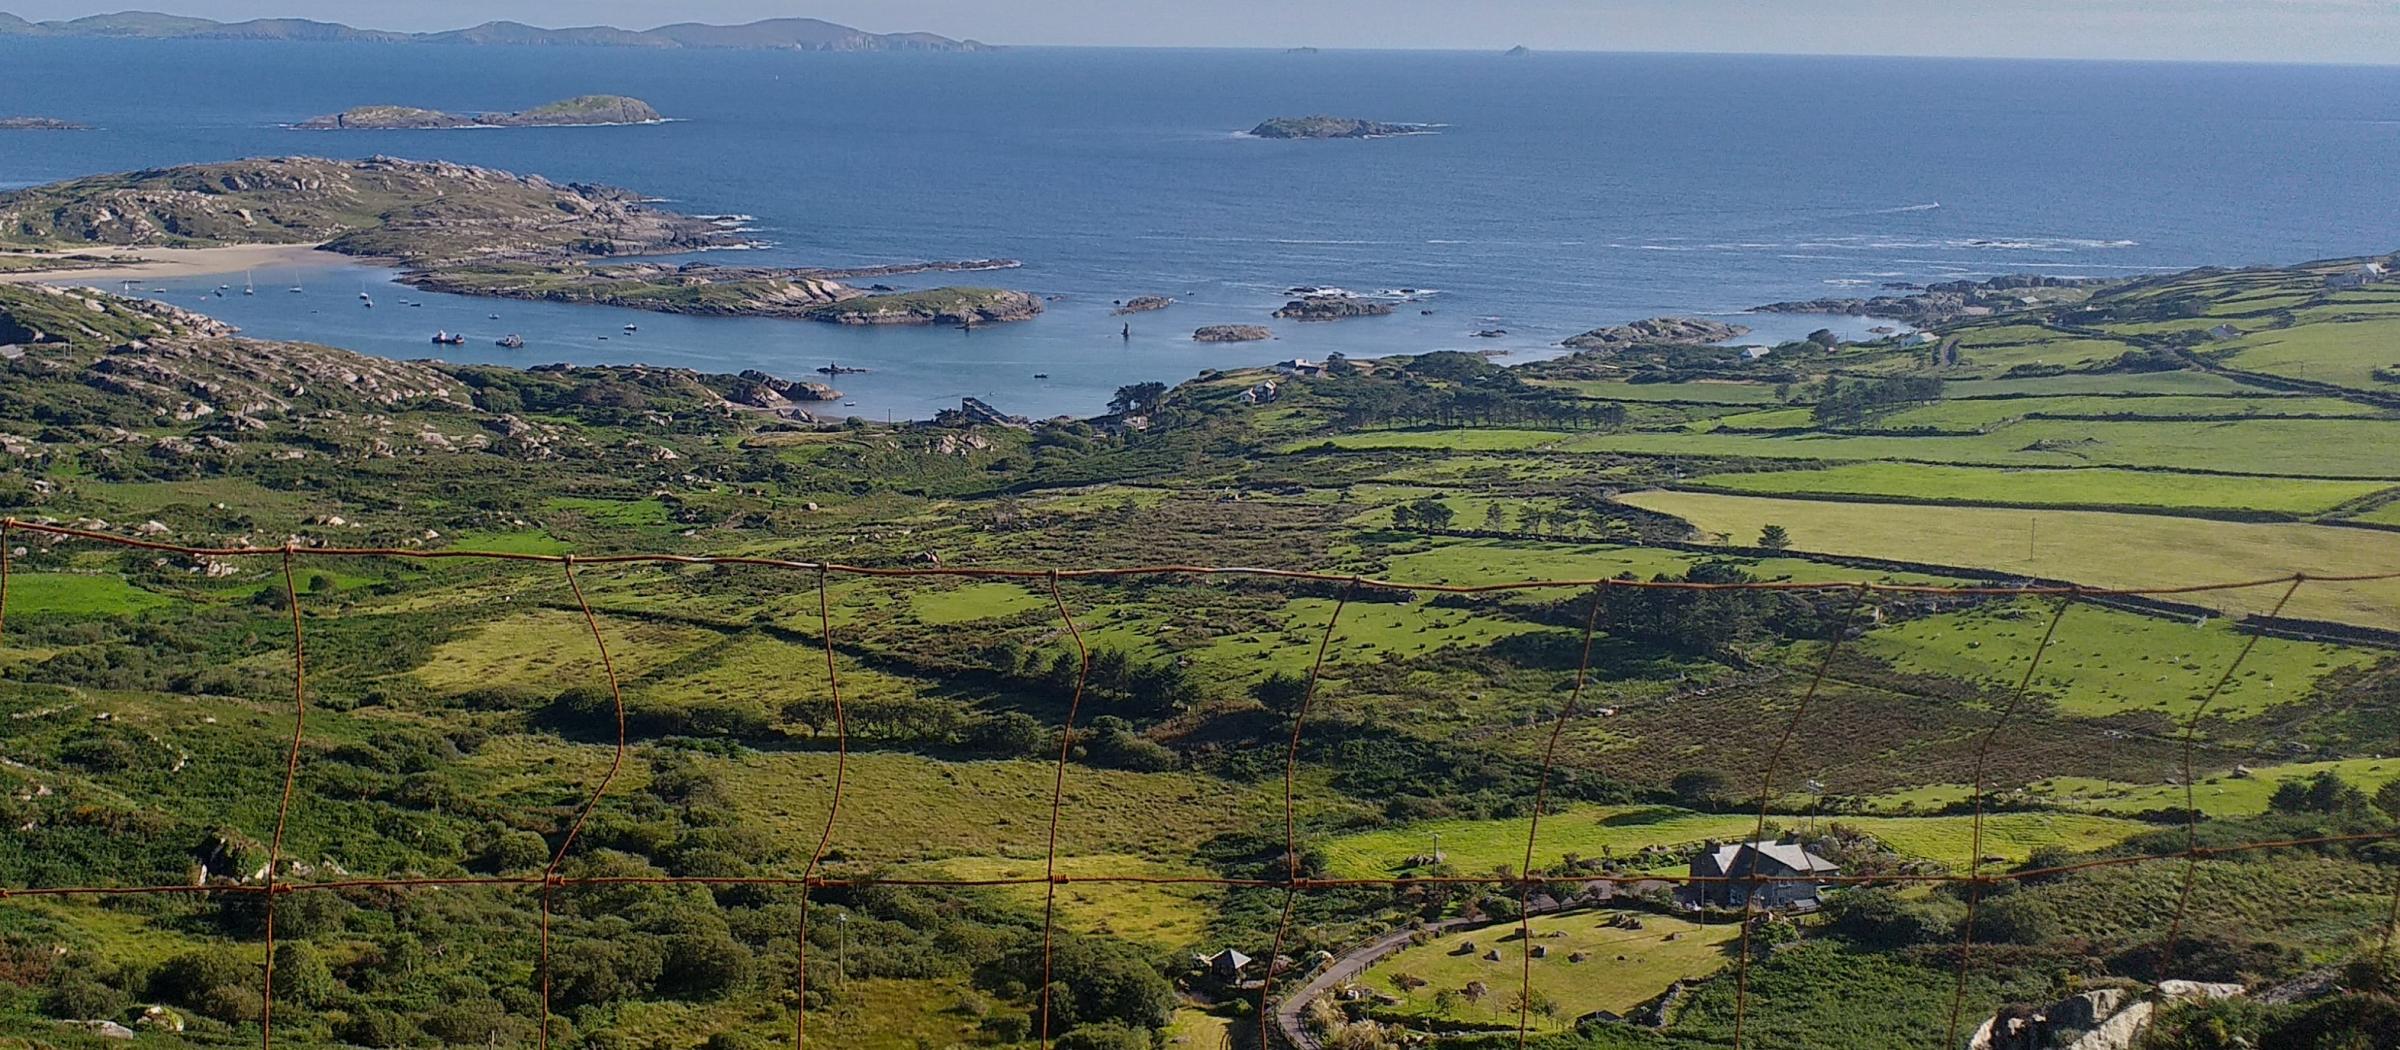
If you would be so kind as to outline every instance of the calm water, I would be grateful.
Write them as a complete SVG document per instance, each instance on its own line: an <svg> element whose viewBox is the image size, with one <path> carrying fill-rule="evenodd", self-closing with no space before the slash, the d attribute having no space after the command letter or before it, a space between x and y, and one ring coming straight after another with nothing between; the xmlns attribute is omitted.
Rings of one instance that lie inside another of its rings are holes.
<svg viewBox="0 0 2400 1050"><path fill-rule="evenodd" d="M395 155L448 159L643 189L697 213L743 213L772 248L723 261L824 264L996 256L1025 259L1024 270L975 278L1058 296L1042 320L976 332L842 329L802 322L706 319L420 295L365 267L258 275L262 294L209 299L206 308L258 335L314 340L392 356L425 357L437 327L471 336L442 356L516 363L633 361L803 376L829 360L876 369L840 382L863 415L922 415L970 393L1024 414L1096 411L1117 384L1299 356L1503 348L1528 357L1576 330L1668 312L1727 314L1767 300L1863 293L1877 284L2017 272L2096 274L2384 251L2400 244L2400 69L1680 56L1017 50L985 55L859 55L192 42L0 41L0 110L80 119L100 131L0 137L0 183L25 184L100 171L265 154ZM647 128L310 133L277 125L366 102L503 110L591 91L640 95L680 121ZM1201 323L1262 322L1294 284L1439 290L1391 318L1277 327L1276 343L1198 347L1187 336ZM1310 111L1447 124L1440 134L1369 142L1267 143L1235 134L1266 116ZM1184 300L1121 337L1110 301L1148 292ZM215 280L166 283L166 298L197 307ZM1756 319L1768 338L1813 328L1815 319ZM491 345L508 331L526 336L522 352Z"/></svg>

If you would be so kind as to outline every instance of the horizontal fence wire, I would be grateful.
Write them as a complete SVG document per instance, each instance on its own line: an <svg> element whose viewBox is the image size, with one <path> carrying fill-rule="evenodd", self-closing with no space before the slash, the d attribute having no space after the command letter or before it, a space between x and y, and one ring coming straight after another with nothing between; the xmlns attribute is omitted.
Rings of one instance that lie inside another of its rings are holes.
<svg viewBox="0 0 2400 1050"><path fill-rule="evenodd" d="M267 867L258 883L0 888L0 900L148 895L256 895L266 897L260 1041L273 1048L275 898L299 893L466 888L531 888L540 890L541 1047L551 1042L551 903L561 888L613 886L782 887L800 890L792 1043L799 1050L808 1046L808 934L813 890L877 887L970 888L1044 887L1042 979L1036 1004L1039 1045L1050 1047L1057 898L1061 886L1101 885L1281 890L1284 897L1258 1000L1260 1046L1318 1050L1318 1038L1295 1020L1302 1003L1276 1000L1277 980L1297 968L1282 959L1299 893L1335 889L1515 885L1520 936L1531 941L1531 896L1544 879L1533 868L1563 728L1580 713L1608 592L1618 590L1847 593L1801 696L1760 769L1757 837L1765 837L1785 752L1806 727L1811 707L1869 594L2057 598L2046 628L2003 707L1980 737L1974 757L1970 858L1965 872L1770 875L1759 872L1716 875L1575 873L1571 880L1589 886L1667 885L1740 887L1745 914L1736 957L1732 1046L1745 1046L1758 891L1770 886L1964 885L1968 919L1956 950L1957 982L1941 1047L1956 1046L1975 954L1974 914L1986 888L2104 869L2180 861L2186 866L2160 956L2171 961L2181 941L2200 862L2254 852L2392 841L2400 831L2338 834L2203 846L2193 785L2200 720L2249 658L2261 634L2253 630L2181 728L2182 783L2186 797L2183 849L2097 857L1988 874L1982 869L1988 762L2073 605L2095 598L2180 596L2283 588L2263 618L2273 622L2304 584L2400 581L2400 572L2345 575L2290 573L2232 582L2115 588L2030 583L2020 586L1831 581L1708 582L1597 577L1462 584L1404 582L1342 573L1258 567L1163 564L1099 568L927 566L887 567L749 556L625 553L595 555L306 545L215 547L181 545L49 523L0 518L0 646L6 642L13 535L22 533L198 559L277 559L292 627L292 726ZM540 875L436 876L296 880L284 878L283 838L305 747L308 694L304 618L294 568L302 561L346 558L533 563L559 566L593 644L611 697L616 728L611 756ZM1521 866L1514 876L1406 875L1383 878L1314 878L1302 870L1296 795L1302 734L1345 608L1364 590L1443 595L1594 589L1570 696L1547 731ZM738 566L808 572L814 577L827 692L835 723L836 768L832 796L818 840L798 876L572 876L563 871L569 852L625 766L630 750L623 689L600 619L581 587L577 567L638 565ZM1060 584L1064 581L1113 581L1146 576L1244 577L1340 585L1301 692L1286 746L1282 813L1285 835L1281 877L1061 872L1058 849L1074 730L1094 658ZM1036 878L829 877L823 867L842 815L851 746L835 646L828 581L833 577L1015 580L1044 586L1078 661L1049 800L1044 873ZM1531 949L1521 967L1515 1036L1520 1049L1531 1035ZM2400 924L2400 891L2396 889L2381 939L2386 952Z"/></svg>

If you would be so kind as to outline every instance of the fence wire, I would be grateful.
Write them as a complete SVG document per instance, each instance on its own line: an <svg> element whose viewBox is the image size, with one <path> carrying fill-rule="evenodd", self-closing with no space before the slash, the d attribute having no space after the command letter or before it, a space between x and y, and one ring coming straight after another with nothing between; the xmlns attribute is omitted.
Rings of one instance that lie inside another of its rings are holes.
<svg viewBox="0 0 2400 1050"><path fill-rule="evenodd" d="M1846 593L1807 684L1761 767L1755 841L1765 837L1781 768L1869 594L2056 599L2056 605L2010 696L1980 738L1975 750L1969 860L1966 872L1762 875L1756 865L1742 875L1575 873L1572 880L1587 885L1741 886L1747 914L1763 887L1786 882L1826 885L1965 885L1967 918L1959 944L1945 1047L1957 1046L1976 953L1975 916L1984 890L1995 884L2178 860L2185 870L2160 954L2170 967L2182 937L2201 861L2249 852L2391 841L2400 831L2357 833L2201 846L2194 763L2201 721L2253 652L2263 632L2252 631L2183 724L2180 735L2185 847L2171 852L2109 856L1993 874L1983 872L1988 764L1995 745L2021 706L2070 609L2079 602L2113 597L2160 598L2283 588L2263 618L2273 622L2306 582L2357 583L2400 579L2400 572L2348 575L2287 574L2233 582L2156 587L2100 588L2053 584L1953 586L1875 582L1707 582L1610 578L1536 579L1480 584L1414 583L1308 570L1175 564L1082 569L939 566L887 567L762 557L631 553L595 555L340 546L206 547L175 544L47 523L0 517L0 646L5 643L15 533L202 559L276 559L292 631L292 730L265 872L257 884L0 887L0 899L192 894L256 894L266 899L260 1045L273 1050L275 899L280 895L372 889L533 888L540 892L541 1047L547 1050L551 1032L551 924L554 893L564 888L613 886L784 887L800 891L792 1040L795 1050L808 1046L808 955L811 891L882 886L972 889L1043 886L1042 978L1036 1010L1040 1046L1051 1047L1053 970L1058 890L1071 884L1283 890L1280 917L1258 996L1259 1045L1317 1050L1312 1033L1281 1023L1286 1012L1307 1004L1276 1000L1277 978L1289 976L1283 957L1299 893L1318 890L1492 885L1494 876L1416 875L1385 878L1314 878L1304 874L1297 825L1297 783L1303 732L1344 612L1363 590L1453 596L1592 589L1570 695L1546 734L1522 865L1515 874L1523 954L1515 1033L1520 1050L1532 1035L1531 901L1537 884L1534 862L1563 731L1580 714L1609 593L1620 590ZM282 878L284 835L307 739L308 689L306 634L295 570L299 561L354 558L557 564L593 644L613 705L615 736L611 757L539 875L349 878L293 881ZM835 783L821 832L799 876L568 876L562 869L579 835L624 768L630 749L623 687L597 613L583 592L578 566L751 566L812 574L836 747ZM1076 725L1094 657L1061 588L1062 581L1119 581L1142 577L1240 577L1340 585L1291 720L1283 782L1284 853L1281 878L1121 873L1069 875L1059 872L1059 838ZM1016 581L1044 587L1078 661L1050 792L1044 874L1037 878L828 877L821 872L846 799L850 746L828 589L833 576L896 579L931 577ZM1748 1035L1754 918L1740 923L1731 1045L1741 1050ZM2387 953L2400 926L2400 888L2396 888L2380 940Z"/></svg>

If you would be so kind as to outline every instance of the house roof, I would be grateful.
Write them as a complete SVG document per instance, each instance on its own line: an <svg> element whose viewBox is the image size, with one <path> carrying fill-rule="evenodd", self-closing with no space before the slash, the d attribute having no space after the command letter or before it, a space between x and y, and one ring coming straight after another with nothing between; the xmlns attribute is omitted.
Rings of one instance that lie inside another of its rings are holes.
<svg viewBox="0 0 2400 1050"><path fill-rule="evenodd" d="M1838 866L1798 844L1774 841L1747 842L1720 846L1711 856L1719 871L1731 871L1742 850L1746 848L1754 850L1793 871L1804 874L1833 874L1839 871Z"/></svg>
<svg viewBox="0 0 2400 1050"><path fill-rule="evenodd" d="M1204 961L1210 965L1226 967L1237 971L1248 966L1254 959L1234 949L1227 948L1214 955L1204 957Z"/></svg>

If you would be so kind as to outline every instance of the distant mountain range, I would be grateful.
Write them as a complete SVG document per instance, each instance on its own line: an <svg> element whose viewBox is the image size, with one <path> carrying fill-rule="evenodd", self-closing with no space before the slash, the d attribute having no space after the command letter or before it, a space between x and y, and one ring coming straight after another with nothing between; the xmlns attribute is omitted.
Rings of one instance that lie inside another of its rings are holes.
<svg viewBox="0 0 2400 1050"><path fill-rule="evenodd" d="M873 33L813 18L778 18L731 26L681 22L641 31L602 26L551 29L498 20L466 29L426 33L391 32L298 18L270 18L231 22L150 12L124 12L37 23L0 11L0 36L102 37L156 39L208 39L358 42L605 46L668 48L714 48L865 52L900 51L984 51L992 47L972 40L958 40L927 33Z"/></svg>

